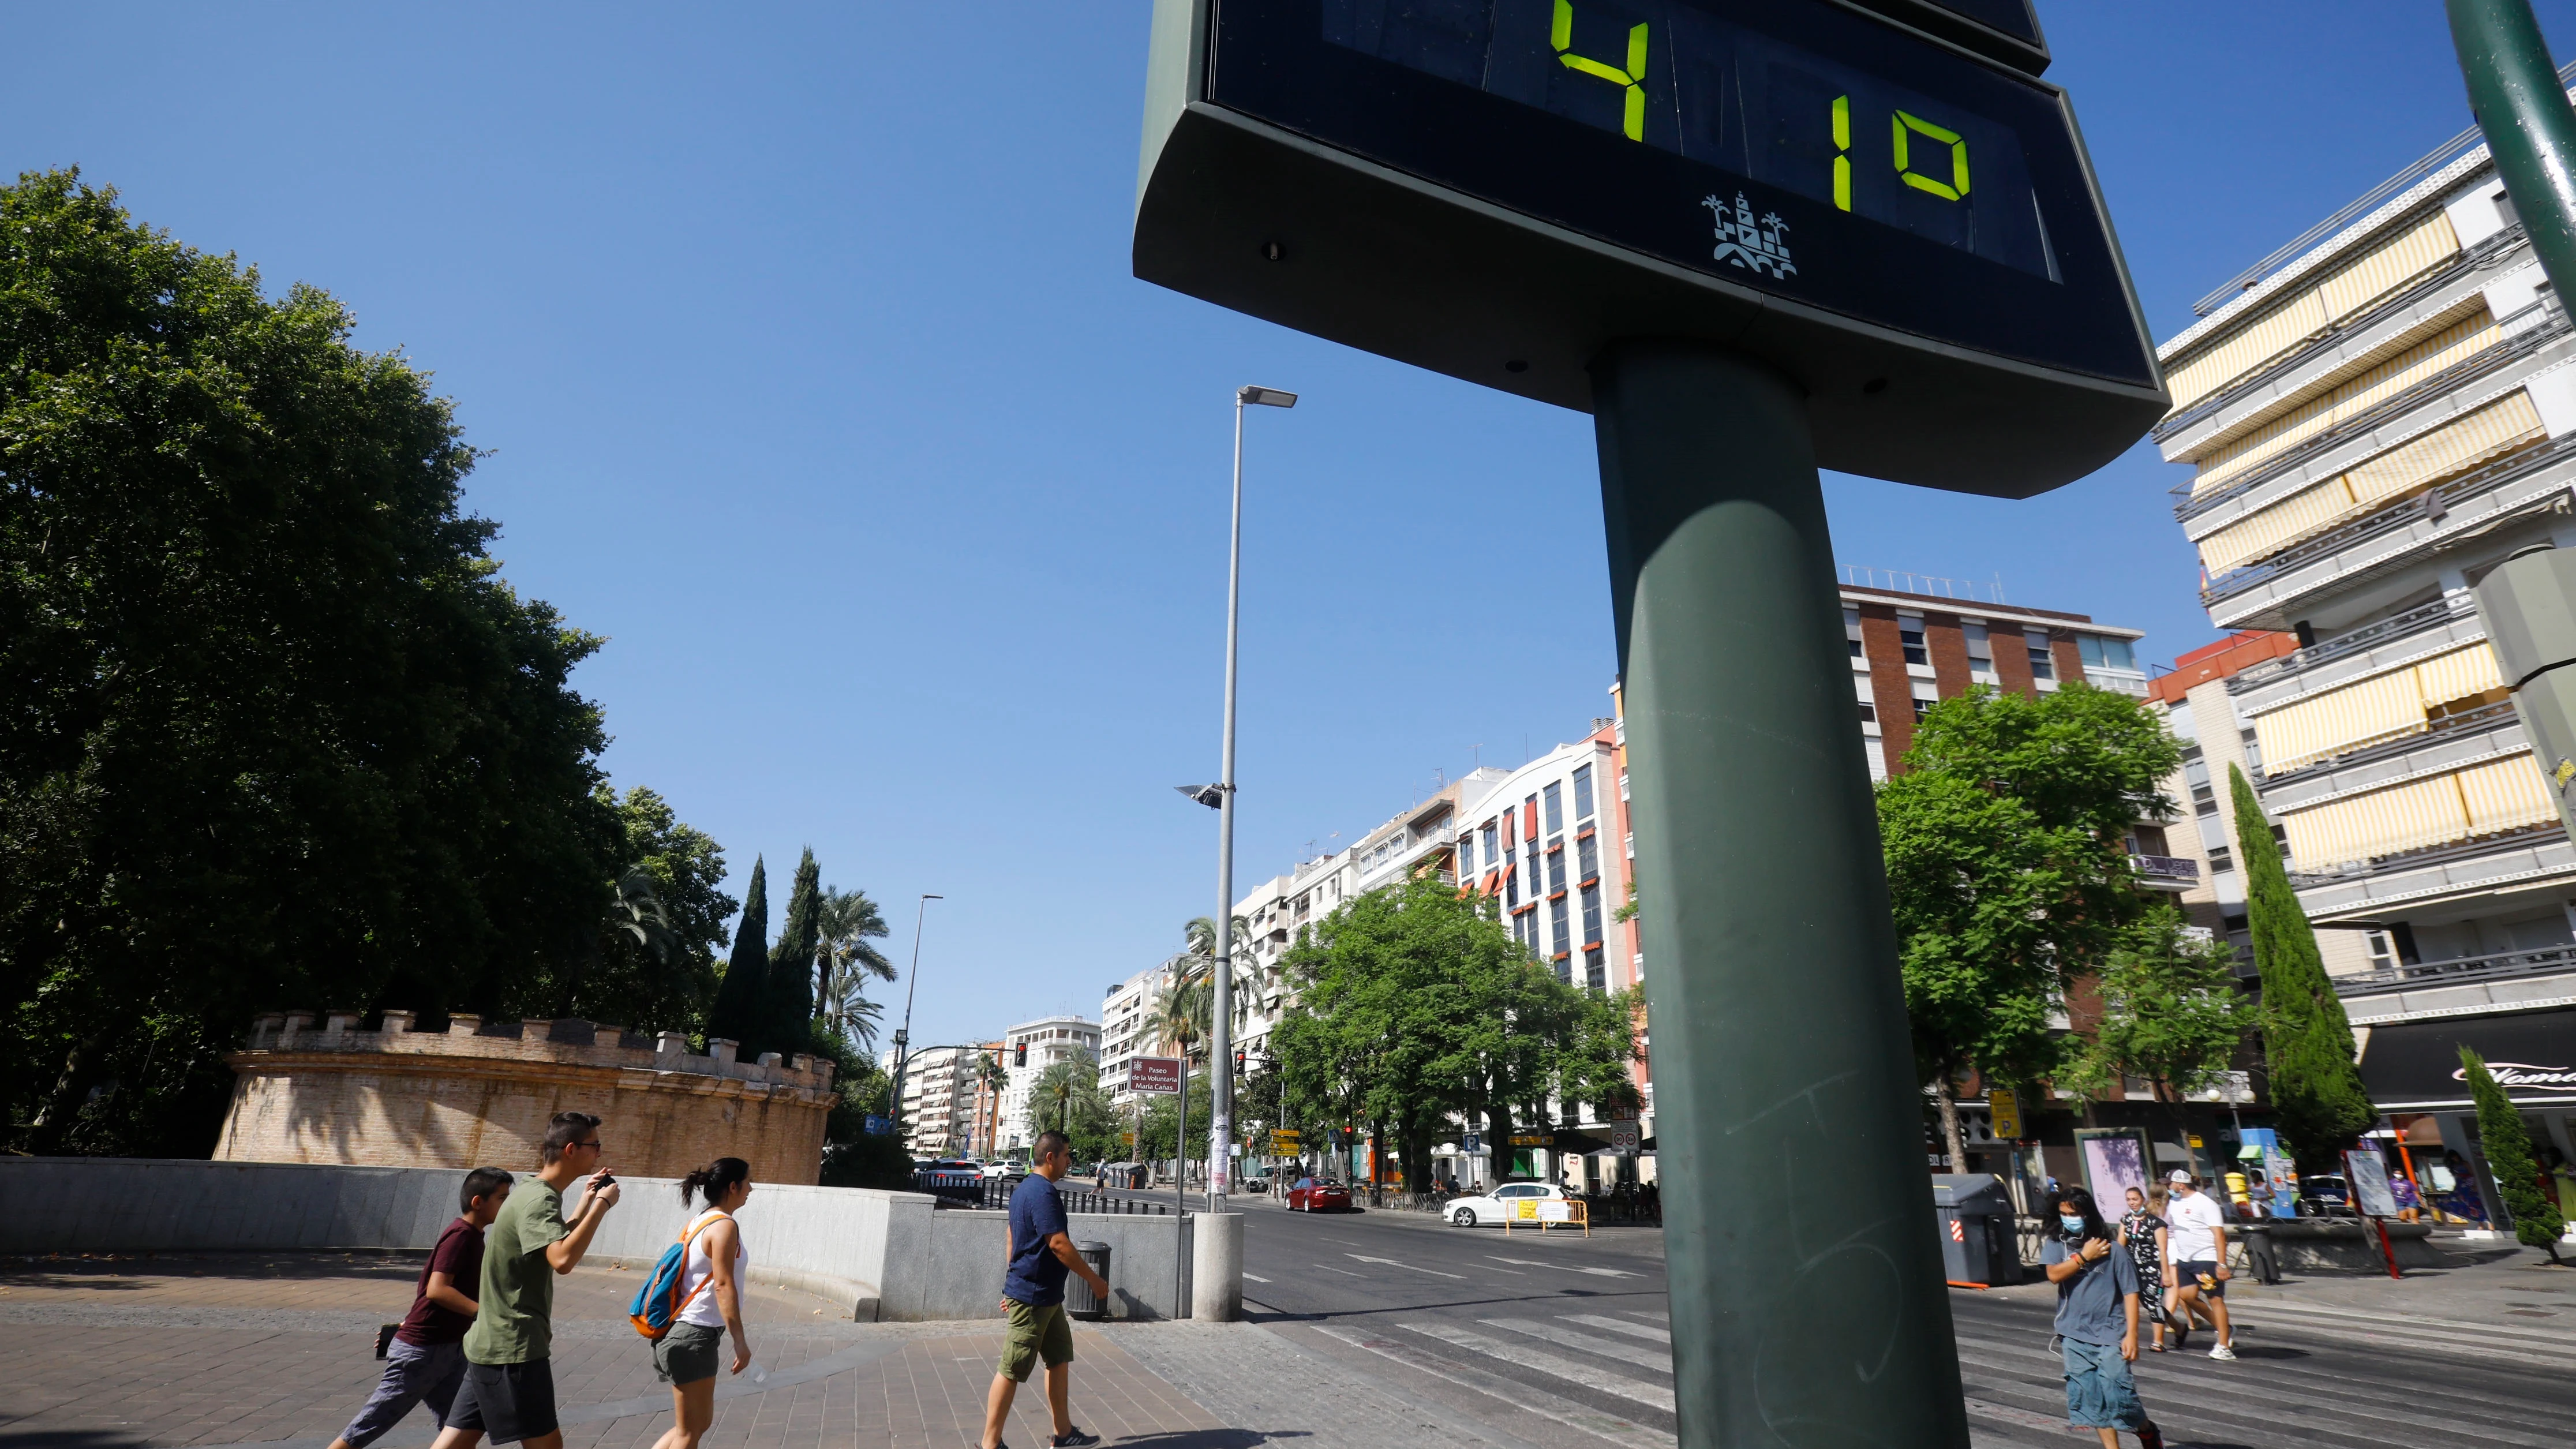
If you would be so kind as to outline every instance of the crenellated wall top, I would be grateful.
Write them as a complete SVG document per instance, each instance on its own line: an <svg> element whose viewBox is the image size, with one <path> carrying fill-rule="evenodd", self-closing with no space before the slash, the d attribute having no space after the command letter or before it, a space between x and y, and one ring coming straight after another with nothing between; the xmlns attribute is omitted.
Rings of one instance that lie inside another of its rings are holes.
<svg viewBox="0 0 2576 1449"><path fill-rule="evenodd" d="M273 1061L284 1067L298 1058L373 1053L422 1057L487 1059L697 1076L818 1092L830 1089L835 1065L828 1057L763 1053L756 1062L739 1061L737 1042L720 1038L710 1041L708 1055L690 1054L685 1034L670 1030L652 1035L574 1018L491 1023L472 1015L454 1014L445 1032L414 1030L415 1012L387 1010L378 1031L358 1030L363 1014L353 1011L323 1012L317 1029L315 1012L266 1013L254 1017L249 1045L230 1059L237 1068Z"/></svg>

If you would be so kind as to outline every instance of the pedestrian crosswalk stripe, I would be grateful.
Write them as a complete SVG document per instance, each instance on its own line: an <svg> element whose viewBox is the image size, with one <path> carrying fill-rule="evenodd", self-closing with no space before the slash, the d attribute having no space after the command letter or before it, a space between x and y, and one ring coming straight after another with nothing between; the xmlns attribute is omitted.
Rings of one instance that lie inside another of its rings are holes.
<svg viewBox="0 0 2576 1449"><path fill-rule="evenodd" d="M1563 1315L1563 1321L1584 1325L1669 1345L1672 1339L1669 1331L1601 1316L1587 1315Z"/></svg>
<svg viewBox="0 0 2576 1449"><path fill-rule="evenodd" d="M1469 1350L1655 1407L1671 1414L1675 1406L1672 1390L1662 1385L1609 1376L1595 1367L1555 1354L1500 1341L1440 1323L1406 1323L1405 1329Z"/></svg>
<svg viewBox="0 0 2576 1449"><path fill-rule="evenodd" d="M1653 1352L1616 1340L1606 1340L1596 1334L1587 1334L1540 1321L1507 1319L1483 1319L1484 1326L1511 1331L1668 1374L1672 1363L1669 1352Z"/></svg>
<svg viewBox="0 0 2576 1449"><path fill-rule="evenodd" d="M2368 1323L2387 1330L2436 1334L2445 1333L2468 1334L2494 1339L2520 1340L2517 1346L2564 1349L2567 1333L2543 1327L2472 1322L2434 1318L2412 1314L2386 1314L2262 1298L2251 1298L2241 1301L2231 1301L2231 1311L2238 1315L2280 1312L2297 1317L2312 1317Z"/></svg>
<svg viewBox="0 0 2576 1449"><path fill-rule="evenodd" d="M1482 1394L1509 1405L1632 1449L1672 1449L1675 1437L1669 1432L1633 1423L1519 1383L1397 1342L1330 1325L1317 1325L1318 1332L1378 1356Z"/></svg>

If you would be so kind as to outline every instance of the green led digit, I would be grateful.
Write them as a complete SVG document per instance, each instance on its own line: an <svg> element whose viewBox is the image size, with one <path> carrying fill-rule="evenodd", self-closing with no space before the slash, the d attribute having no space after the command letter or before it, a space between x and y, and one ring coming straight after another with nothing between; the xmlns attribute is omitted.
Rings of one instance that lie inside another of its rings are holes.
<svg viewBox="0 0 2576 1449"><path fill-rule="evenodd" d="M1851 165L1848 153L1850 142L1849 96L1836 97L1832 105L1832 137L1838 152L1833 162L1833 193L1835 206L1847 212L1852 209L1851 192Z"/></svg>
<svg viewBox="0 0 2576 1449"><path fill-rule="evenodd" d="M1892 114L1893 163L1908 186L1950 200L1962 200L1971 187L1967 145L1959 134L1899 110ZM1915 134L1948 146L1951 159L1951 180L1948 184L1911 170L1909 162L1909 134Z"/></svg>
<svg viewBox="0 0 2576 1449"><path fill-rule="evenodd" d="M1551 36L1552 44L1566 68L1624 87L1625 95L1623 133L1633 141L1642 141L1644 113L1643 79L1647 62L1649 25L1640 22L1629 31L1625 70L1598 60L1570 53L1573 12L1571 0L1555 0Z"/></svg>

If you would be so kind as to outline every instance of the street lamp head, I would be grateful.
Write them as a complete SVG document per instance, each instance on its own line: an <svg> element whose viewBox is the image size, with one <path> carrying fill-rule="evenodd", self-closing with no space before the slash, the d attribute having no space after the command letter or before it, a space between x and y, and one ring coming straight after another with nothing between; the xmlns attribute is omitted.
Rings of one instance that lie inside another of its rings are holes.
<svg viewBox="0 0 2576 1449"><path fill-rule="evenodd" d="M929 893L925 893L921 896L921 900L944 899L944 895Z"/></svg>
<svg viewBox="0 0 2576 1449"><path fill-rule="evenodd" d="M1293 408L1298 400L1298 394L1276 389L1248 385L1238 388L1238 403L1271 406L1283 408Z"/></svg>
<svg viewBox="0 0 2576 1449"><path fill-rule="evenodd" d="M1178 785L1173 788L1195 802L1212 809L1222 809L1224 797L1224 786L1217 784L1201 785Z"/></svg>

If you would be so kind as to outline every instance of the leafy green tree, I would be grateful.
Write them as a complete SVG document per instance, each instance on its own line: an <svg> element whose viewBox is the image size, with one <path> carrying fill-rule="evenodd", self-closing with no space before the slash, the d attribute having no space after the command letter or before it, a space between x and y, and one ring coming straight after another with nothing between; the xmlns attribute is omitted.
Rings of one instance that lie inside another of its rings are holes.
<svg viewBox="0 0 2576 1449"><path fill-rule="evenodd" d="M2464 1045L2458 1048L2475 1106L2483 1154L2514 1227L2518 1242L2547 1250L2553 1263L2557 1262L2556 1244L2566 1228L2553 1191L2545 1188L2524 1120L2479 1053Z"/></svg>
<svg viewBox="0 0 2576 1449"><path fill-rule="evenodd" d="M680 821L666 801L650 788L634 787L621 799L602 793L616 813L623 839L621 858L629 863L618 881L596 958L557 1012L630 1026L703 1033L719 980L713 951L724 939L725 921L738 907L720 888L725 868L721 848L711 838Z"/></svg>
<svg viewBox="0 0 2576 1449"><path fill-rule="evenodd" d="M2179 763L2179 747L2161 725L2126 696L2073 684L2037 697L1978 688L1928 709L1899 773L1878 788L1878 811L1918 1070L1934 1092L1953 1163L1965 1170L1954 1083L1972 1066L2001 1083L2025 1087L2049 1076L2061 1050L2048 1022L2072 979L2093 973L2153 902L2137 885L2122 841L2133 823L2173 813L2160 784Z"/></svg>
<svg viewBox="0 0 2576 1449"><path fill-rule="evenodd" d="M257 272L136 223L108 192L56 171L0 187L0 700L0 1109L21 1148L184 1156L208 1150L231 1092L224 1056L259 1009L403 1006L425 1013L544 1014L593 958L622 868L615 813L599 796L602 719L570 674L601 642L505 584L488 549L496 525L462 511L461 488L477 457L426 375L401 356L358 351L346 307L310 285L269 297Z"/></svg>
<svg viewBox="0 0 2576 1449"><path fill-rule="evenodd" d="M747 1048L763 1027L768 973L768 912L764 858L757 856L736 928L730 959L717 992L707 1029L710 1037L728 1038Z"/></svg>
<svg viewBox="0 0 2576 1449"><path fill-rule="evenodd" d="M2313 930L2288 881L2277 840L2243 771L2230 765L2230 786L2238 845L2238 865L2246 880L2249 931L2262 990L2260 1007L2269 1089L2279 1129L2297 1162L2331 1165L2379 1115L2360 1076L2349 1020L2322 965Z"/></svg>
<svg viewBox="0 0 2576 1449"><path fill-rule="evenodd" d="M810 1005L816 995L821 939L821 883L818 865L810 847L804 849L794 877L780 936L770 951L768 978L764 989L763 1032L759 1050L789 1053L801 1050L812 1033Z"/></svg>
<svg viewBox="0 0 2576 1449"><path fill-rule="evenodd" d="M2161 1100L2175 1104L2212 1084L2226 1069L2254 1023L2255 1011L2235 981L2233 951L2225 941L2188 936L2180 913L2167 905L2137 924L2129 940L2110 954L2097 983L2102 1015L2091 1039L2080 1042L2052 1083L2089 1100L2118 1099L2128 1077L2147 1079Z"/></svg>

